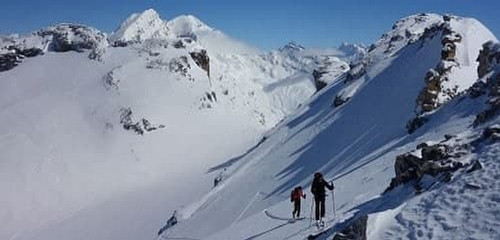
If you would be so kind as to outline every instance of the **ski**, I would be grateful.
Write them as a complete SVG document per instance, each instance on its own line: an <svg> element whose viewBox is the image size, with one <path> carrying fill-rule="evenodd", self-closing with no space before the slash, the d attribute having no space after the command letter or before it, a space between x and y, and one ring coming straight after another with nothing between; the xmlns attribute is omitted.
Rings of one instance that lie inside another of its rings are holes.
<svg viewBox="0 0 500 240"><path fill-rule="evenodd" d="M266 216L272 219L279 220L287 221L292 223L296 221L303 220L305 219L305 217L293 218L280 217L272 214L266 209L263 211L266 215Z"/></svg>

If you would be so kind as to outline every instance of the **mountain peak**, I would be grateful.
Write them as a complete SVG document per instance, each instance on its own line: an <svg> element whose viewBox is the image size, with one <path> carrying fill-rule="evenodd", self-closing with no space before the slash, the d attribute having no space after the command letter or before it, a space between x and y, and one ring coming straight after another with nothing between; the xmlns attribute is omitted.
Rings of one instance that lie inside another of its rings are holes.
<svg viewBox="0 0 500 240"><path fill-rule="evenodd" d="M296 42L295 41L291 41L284 46L279 49L281 51L302 51L306 48Z"/></svg>
<svg viewBox="0 0 500 240"><path fill-rule="evenodd" d="M153 9L148 9L140 13L135 13L129 16L120 26L110 37L110 41L115 44L127 44L141 42L147 39L158 38L163 38L167 37L168 33L168 27L157 12Z"/></svg>
<svg viewBox="0 0 500 240"><path fill-rule="evenodd" d="M177 36L181 37L184 36L190 36L192 37L196 35L196 32L201 31L209 31L214 30L214 29L210 27L196 17L192 15L181 15L167 22L167 25L171 32Z"/></svg>

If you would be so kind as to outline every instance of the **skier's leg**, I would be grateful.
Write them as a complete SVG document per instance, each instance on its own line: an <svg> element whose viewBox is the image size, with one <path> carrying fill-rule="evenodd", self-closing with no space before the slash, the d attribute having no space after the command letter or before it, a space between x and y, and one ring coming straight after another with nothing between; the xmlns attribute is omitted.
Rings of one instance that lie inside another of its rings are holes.
<svg viewBox="0 0 500 240"><path fill-rule="evenodd" d="M318 203L320 203L319 199L320 201L319 197L315 197L315 217L317 221L320 219L320 204Z"/></svg>
<svg viewBox="0 0 500 240"><path fill-rule="evenodd" d="M294 220L295 218L295 216L298 210L297 207L297 201L294 201L294 209L292 213Z"/></svg>
<svg viewBox="0 0 500 240"><path fill-rule="evenodd" d="M320 206L321 204L321 218L324 218L325 214L325 198L321 199Z"/></svg>
<svg viewBox="0 0 500 240"><path fill-rule="evenodd" d="M297 218L301 217L300 216L301 206L301 202L299 199L296 203L297 213Z"/></svg>

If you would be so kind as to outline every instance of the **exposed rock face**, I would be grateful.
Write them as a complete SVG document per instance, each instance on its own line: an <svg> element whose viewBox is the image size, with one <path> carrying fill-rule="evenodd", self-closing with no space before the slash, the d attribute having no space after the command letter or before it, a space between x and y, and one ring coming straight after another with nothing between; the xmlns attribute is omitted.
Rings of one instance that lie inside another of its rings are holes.
<svg viewBox="0 0 500 240"><path fill-rule="evenodd" d="M326 73L316 69L314 71L313 69L313 74L315 86L317 91L318 91L327 86L327 83L321 80L322 76Z"/></svg>
<svg viewBox="0 0 500 240"><path fill-rule="evenodd" d="M120 79L119 78L117 75L117 71L121 70L121 67L118 67L109 72L102 78L104 86L107 90L114 89L114 90L118 90L119 88Z"/></svg>
<svg viewBox="0 0 500 240"><path fill-rule="evenodd" d="M21 58L18 54L12 53L7 53L5 54L0 54L0 72L9 70L15 67L20 63L22 62L22 56Z"/></svg>
<svg viewBox="0 0 500 240"><path fill-rule="evenodd" d="M366 73L366 67L367 63L362 61L354 64L351 64L350 69L347 73L347 75L345 81L347 83L351 81L360 77Z"/></svg>
<svg viewBox="0 0 500 240"><path fill-rule="evenodd" d="M338 78L347 71L349 70L349 66L347 64L336 57L330 56L325 56L319 59L319 63L317 68L313 70L313 76L316 89L318 91L325 87L331 82Z"/></svg>
<svg viewBox="0 0 500 240"><path fill-rule="evenodd" d="M467 173L469 173L479 170L483 168L481 163L480 163L477 159L467 171Z"/></svg>
<svg viewBox="0 0 500 240"><path fill-rule="evenodd" d="M406 128L408 133L411 134L417 130L419 128L425 124L426 121L427 123L427 118L426 118L422 116L418 116L412 119L407 123Z"/></svg>
<svg viewBox="0 0 500 240"><path fill-rule="evenodd" d="M500 114L500 72L497 67L500 66L500 43L487 42L484 45L477 60L481 63L478 67L478 76L484 77L491 72L491 75L484 81L477 81L469 90L469 95L473 98L488 94L488 101L487 99L488 108L479 113L476 117L474 124L476 126L483 123ZM496 67L497 71L493 71Z"/></svg>
<svg viewBox="0 0 500 240"><path fill-rule="evenodd" d="M338 95L337 95L334 100L333 105L335 107L341 106L343 104L350 100L350 98L343 98L342 96Z"/></svg>
<svg viewBox="0 0 500 240"><path fill-rule="evenodd" d="M412 181L418 181L426 174L435 177L442 173L449 173L463 167L463 163L453 160L455 156L451 154L454 150L450 149L447 145L439 143L434 145L420 144L419 146L421 153L421 157L418 156L413 152L403 154L396 157L395 166L395 172L396 176L392 179L387 191L392 189L402 184ZM458 152L454 155L460 155Z"/></svg>
<svg viewBox="0 0 500 240"><path fill-rule="evenodd" d="M455 44L461 42L462 38L460 34L454 32L448 24L439 24L441 25L434 26L426 31L425 38L429 37L433 37L440 32L442 33L442 40L441 61L434 69L430 69L426 75L425 80L426 85L417 98L418 114L429 112L440 106L439 95L444 93L450 99L456 96L458 87L450 89L446 89L442 87L442 83L448 80L448 75L452 68L458 65L455 60L457 48ZM445 19L449 19L448 15Z"/></svg>
<svg viewBox="0 0 500 240"><path fill-rule="evenodd" d="M147 120L143 118L139 121L136 122L133 120L132 111L130 108L123 108L121 109L120 110L120 122L123 126L124 129L127 130L133 131L139 135L143 135L145 132L149 132L155 130L165 128L165 126L164 125L154 126Z"/></svg>
<svg viewBox="0 0 500 240"><path fill-rule="evenodd" d="M437 23L425 29L422 39L433 38L441 35L441 43L442 47L441 52L441 61L433 68L428 71L424 79L425 85L417 98L416 103L417 101L416 117L408 122L407 130L410 134L425 123L423 115L434 110L446 102L456 97L459 93L459 85L451 85L442 84L449 81L449 76L452 69L459 66L456 58L457 54L457 44L462 41L462 36L453 30L449 22L455 17L447 15L443 17L444 22Z"/></svg>
<svg viewBox="0 0 500 240"><path fill-rule="evenodd" d="M344 229L339 233L335 234L335 235L332 240L366 240L367 238L366 232L367 228L367 224L368 216L364 215L352 223Z"/></svg>
<svg viewBox="0 0 500 240"><path fill-rule="evenodd" d="M27 49L19 48L14 46L10 46L8 49L10 52L4 54L0 54L0 72L9 70L15 67L20 64L25 57L34 57L43 54L42 50L38 48L25 48Z"/></svg>
<svg viewBox="0 0 500 240"><path fill-rule="evenodd" d="M481 78L485 75L492 70L492 68L500 63L500 44L489 41L489 42L483 44L483 48L480 52L476 61L480 62L479 63L478 70L477 68L479 78Z"/></svg>
<svg viewBox="0 0 500 240"><path fill-rule="evenodd" d="M207 54L206 50L202 50L199 52L190 52L190 55L198 66L207 72L208 77L210 77L210 60L208 55Z"/></svg>
<svg viewBox="0 0 500 240"><path fill-rule="evenodd" d="M105 34L96 29L82 25L76 24L60 24L37 32L38 35L44 37L52 37L52 41L50 45L50 49L57 52L61 52L74 51L81 52L85 50L92 50L108 46L107 38Z"/></svg>
<svg viewBox="0 0 500 240"><path fill-rule="evenodd" d="M24 57L33 57L44 54L43 53L43 50L39 48L34 47L32 48L21 48L14 46L10 46L8 49L19 55L21 55Z"/></svg>

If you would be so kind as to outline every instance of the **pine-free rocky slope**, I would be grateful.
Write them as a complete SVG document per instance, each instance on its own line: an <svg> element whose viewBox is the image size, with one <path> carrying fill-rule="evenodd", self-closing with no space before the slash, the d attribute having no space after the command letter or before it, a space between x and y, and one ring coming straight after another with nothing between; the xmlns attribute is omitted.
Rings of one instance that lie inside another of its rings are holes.
<svg viewBox="0 0 500 240"><path fill-rule="evenodd" d="M322 59L328 57L336 68L326 69L339 75L348 70L347 64L342 60L350 57L340 52L312 53L274 51L265 53L232 38L191 16L181 16L168 21L163 20L153 9L130 16L112 33L108 34L91 27L78 24L66 23L48 27L25 36L11 35L0 38L0 126L0 191L3 197L3 206L0 211L0 239L127 239L142 239L146 236L154 236L170 213L181 205L203 196L212 186L212 180L218 173L205 173L208 168L240 153L259 141L264 133L294 111L317 91L312 73ZM137 226L127 230L126 226Z"/></svg>
<svg viewBox="0 0 500 240"><path fill-rule="evenodd" d="M335 182L336 218L331 218L330 195L327 200L327 230L319 239L339 237L338 232L348 235L358 219L366 219L364 234L373 239L406 236L410 238L449 238L451 233L464 237L498 238L494 206L498 199L499 185L495 184L497 116L498 45L495 37L476 19L422 13L396 21L392 29L366 50L361 46L342 46L338 49L313 50L293 42L278 50L265 53L229 37L192 16L181 16L169 21L163 21L153 9L130 16L114 33L107 34L93 28L76 24L61 24L24 36L7 36L0 39L0 78L4 84L0 96L0 126L0 157L0 190L6 198L0 216L7 223L0 226L0 239L153 239L174 209L178 209L178 224L164 232L159 238L217 239L303 239L312 233L308 220L291 223L270 218L264 213L265 209L274 216L290 216L289 190L298 185L309 186L312 174L318 170ZM396 159L408 153L427 160L422 145L431 146L445 145L450 150L437 161L463 164L459 169L397 180L398 185L386 192L393 177L406 176L404 166L394 170ZM224 180L211 191L212 178L224 170ZM310 194L303 204L302 215L309 218ZM468 171L474 164L477 159L485 170Z"/></svg>

